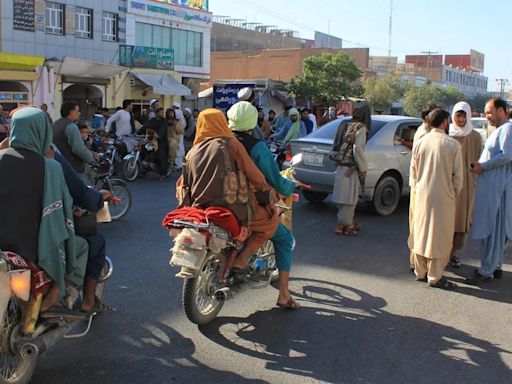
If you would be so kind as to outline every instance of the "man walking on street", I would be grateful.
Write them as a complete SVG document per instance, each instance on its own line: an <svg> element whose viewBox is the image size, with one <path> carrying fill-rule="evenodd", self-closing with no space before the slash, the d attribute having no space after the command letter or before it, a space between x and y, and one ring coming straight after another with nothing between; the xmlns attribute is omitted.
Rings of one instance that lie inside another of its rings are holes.
<svg viewBox="0 0 512 384"><path fill-rule="evenodd" d="M476 173L469 173L469 164L476 161L479 158L482 151L482 141L481 136L478 132L474 130L471 121L471 108L469 104L465 102L459 102L454 106L452 114L452 123L449 130L449 135L460 143L463 162L463 172L464 181L459 195L456 202L456 212L455 229L452 252L451 252L449 265L454 268L459 268L461 265L460 259L456 256L456 251L465 248L467 241L467 236L470 230L476 184Z"/></svg>
<svg viewBox="0 0 512 384"><path fill-rule="evenodd" d="M459 144L447 135L449 124L449 113L441 108L435 108L427 117L431 131L415 147L412 154L410 178L411 186L415 189L414 206L414 215L409 240L409 248L415 253L415 273L418 281L427 281L431 287L446 289L453 289L457 286L443 277L443 272L449 257L453 242L455 218L455 202L463 183L461 150Z"/></svg>
<svg viewBox="0 0 512 384"><path fill-rule="evenodd" d="M473 284L490 281L492 277L501 279L502 273L501 266L503 261L504 251L507 240L512 238L512 207L510 203L512 196L512 124L508 119L506 102L498 98L493 98L488 101L485 107L485 115L490 124L498 128L487 138L481 157L478 162L471 163L471 172L478 175L472 226L470 238L483 240L483 246L481 256L481 266L471 278L466 279L466 283Z"/></svg>

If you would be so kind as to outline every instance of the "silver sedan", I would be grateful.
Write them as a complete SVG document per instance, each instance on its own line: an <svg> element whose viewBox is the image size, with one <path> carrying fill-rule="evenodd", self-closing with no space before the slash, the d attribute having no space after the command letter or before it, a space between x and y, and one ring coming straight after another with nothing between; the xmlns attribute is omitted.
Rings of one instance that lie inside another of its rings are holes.
<svg viewBox="0 0 512 384"><path fill-rule="evenodd" d="M411 147L414 134L421 123L420 119L411 117L399 116L372 115L372 131L370 132L365 152L368 162L368 171L364 187L360 192L360 197L372 204L376 213L380 215L388 215L394 212L399 203L401 195L409 193L409 171L411 156ZM335 135L341 123L350 118L344 117L328 123L309 135L291 142L292 155L297 155L294 160L294 165L297 179L312 186L311 190L306 190L302 192L307 201L314 203L319 203L325 200L332 191L335 177L336 163L328 157L331 152Z"/></svg>

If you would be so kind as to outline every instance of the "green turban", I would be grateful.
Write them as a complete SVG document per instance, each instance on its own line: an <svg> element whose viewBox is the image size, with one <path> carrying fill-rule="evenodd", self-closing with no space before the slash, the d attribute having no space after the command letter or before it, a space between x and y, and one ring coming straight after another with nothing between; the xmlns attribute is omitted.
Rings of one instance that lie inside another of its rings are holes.
<svg viewBox="0 0 512 384"><path fill-rule="evenodd" d="M288 113L288 116L290 116L294 115L299 116L299 111L295 108L291 108Z"/></svg>
<svg viewBox="0 0 512 384"><path fill-rule="evenodd" d="M241 101L234 104L227 112L229 128L233 131L237 131L241 132L248 131L254 129L257 125L258 112L256 108L250 103L246 101Z"/></svg>

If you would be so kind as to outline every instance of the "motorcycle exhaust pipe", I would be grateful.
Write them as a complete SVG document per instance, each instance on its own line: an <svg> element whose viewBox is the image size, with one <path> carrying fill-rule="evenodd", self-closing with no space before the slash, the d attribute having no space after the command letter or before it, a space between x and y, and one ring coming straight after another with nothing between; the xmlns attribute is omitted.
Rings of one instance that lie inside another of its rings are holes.
<svg viewBox="0 0 512 384"><path fill-rule="evenodd" d="M236 295L244 291L250 287L250 284L248 282L237 285L236 285L229 287L224 287L219 289L215 291L213 296L217 300L222 302L231 299Z"/></svg>
<svg viewBox="0 0 512 384"><path fill-rule="evenodd" d="M20 356L25 359L34 359L44 352L52 346L59 340L69 331L70 327L69 325L65 325L38 337L33 340L21 344L19 351Z"/></svg>

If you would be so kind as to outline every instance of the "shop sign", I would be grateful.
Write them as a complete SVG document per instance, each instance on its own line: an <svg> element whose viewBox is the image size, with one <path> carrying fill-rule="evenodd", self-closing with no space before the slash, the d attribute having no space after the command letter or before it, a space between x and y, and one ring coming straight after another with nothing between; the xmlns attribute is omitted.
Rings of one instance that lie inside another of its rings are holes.
<svg viewBox="0 0 512 384"><path fill-rule="evenodd" d="M174 50L166 48L157 48L137 46L121 45L119 53L120 61L120 66L131 67L137 67L163 69L170 70L174 70Z"/></svg>
<svg viewBox="0 0 512 384"><path fill-rule="evenodd" d="M210 25L212 22L211 14L193 10L193 9L188 10L182 7L166 6L160 6L149 4L139 1L130 1L130 9L137 13L145 14L149 16L161 15L162 18L168 16L190 22L197 22Z"/></svg>
<svg viewBox="0 0 512 384"><path fill-rule="evenodd" d="M237 95L239 91L243 88L248 87L255 88L255 83L247 84L238 84L231 84L213 85L213 107L222 109L223 111L227 111L232 105L239 101Z"/></svg>

